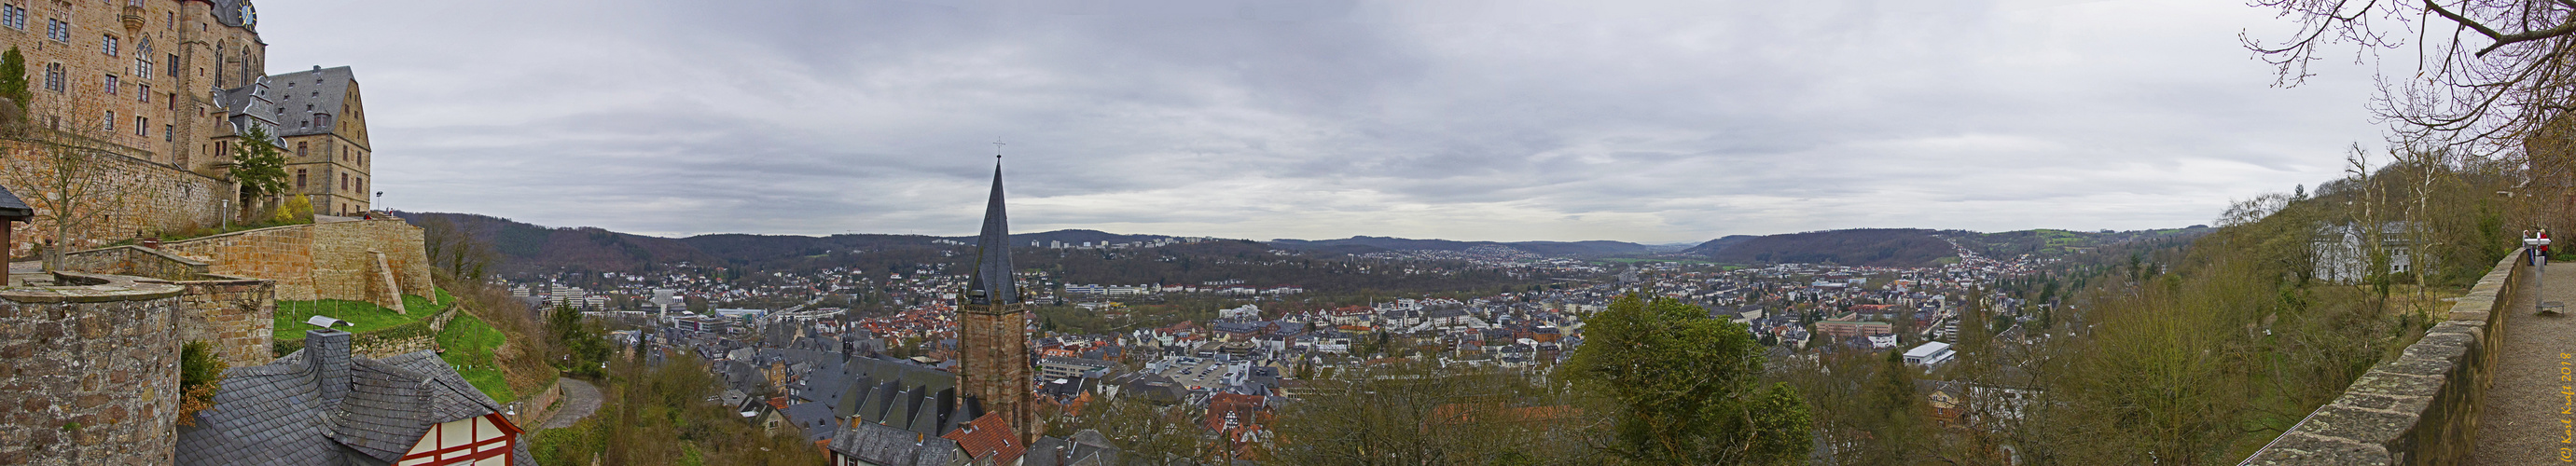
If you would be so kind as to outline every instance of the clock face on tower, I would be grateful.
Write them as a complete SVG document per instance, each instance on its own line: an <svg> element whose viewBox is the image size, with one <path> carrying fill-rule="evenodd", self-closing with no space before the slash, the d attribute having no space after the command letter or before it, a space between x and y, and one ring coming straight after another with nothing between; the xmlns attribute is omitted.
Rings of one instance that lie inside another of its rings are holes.
<svg viewBox="0 0 2576 466"><path fill-rule="evenodd" d="M243 26L255 26L256 20L256 12L254 6L246 2L239 5L238 12Z"/></svg>

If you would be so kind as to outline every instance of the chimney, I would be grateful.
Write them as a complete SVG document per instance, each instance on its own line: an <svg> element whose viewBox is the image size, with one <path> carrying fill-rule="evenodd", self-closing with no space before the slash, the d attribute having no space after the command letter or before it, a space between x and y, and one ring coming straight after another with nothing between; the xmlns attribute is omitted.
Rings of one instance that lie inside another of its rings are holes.
<svg viewBox="0 0 2576 466"><path fill-rule="evenodd" d="M308 330L304 348L305 364L315 372L322 401L327 404L335 404L344 397L349 388L351 364L350 343L351 333L332 329Z"/></svg>

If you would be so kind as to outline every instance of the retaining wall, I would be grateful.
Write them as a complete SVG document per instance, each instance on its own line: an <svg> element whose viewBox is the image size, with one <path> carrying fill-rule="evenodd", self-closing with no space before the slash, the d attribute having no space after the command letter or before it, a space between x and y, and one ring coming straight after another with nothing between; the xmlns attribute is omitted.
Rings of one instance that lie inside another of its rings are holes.
<svg viewBox="0 0 2576 466"><path fill-rule="evenodd" d="M74 271L150 278L183 287L185 291L180 298L183 311L179 317L179 335L185 341L207 341L213 345L218 357L232 367L245 367L265 364L273 360L270 354L275 305L274 281L208 274L211 264L149 247L127 245L70 253L63 256L64 268Z"/></svg>
<svg viewBox="0 0 2576 466"><path fill-rule="evenodd" d="M277 299L300 301L323 299L343 299L369 302L392 309L403 310L400 295L433 297L430 268L422 244L422 230L396 218L293 225L238 232L162 244L161 249L211 264L211 273L277 280Z"/></svg>
<svg viewBox="0 0 2576 466"><path fill-rule="evenodd" d="M2436 324L2394 359L2384 361L2354 381L2342 396L2323 407L2243 462L2250 465L2458 465L2472 452L2481 403L2493 378L2503 340L2502 318L2509 312L2530 312L2536 301L2529 267L2520 249L2500 263L2453 306L2448 320Z"/></svg>
<svg viewBox="0 0 2576 466"><path fill-rule="evenodd" d="M172 464L175 445L174 429L179 402L179 319L183 287L134 277L56 272L57 286L0 288L0 465Z"/></svg>

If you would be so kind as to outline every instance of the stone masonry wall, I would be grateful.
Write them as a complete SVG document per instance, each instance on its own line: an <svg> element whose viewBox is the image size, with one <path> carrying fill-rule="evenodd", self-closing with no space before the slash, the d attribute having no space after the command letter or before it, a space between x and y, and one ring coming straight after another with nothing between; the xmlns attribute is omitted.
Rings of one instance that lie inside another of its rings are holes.
<svg viewBox="0 0 2576 466"><path fill-rule="evenodd" d="M213 344L219 357L230 367L245 367L266 364L274 359L270 354L273 332L276 298L274 281L256 279L200 280L174 283L187 288L180 301L189 312L182 313L179 332L183 341L208 341Z"/></svg>
<svg viewBox="0 0 2576 466"><path fill-rule="evenodd" d="M276 299L301 301L314 300L312 281L311 230L308 225L291 225L231 233L162 244L162 250L210 263L210 272L217 274L268 279L277 282Z"/></svg>
<svg viewBox="0 0 2576 466"><path fill-rule="evenodd" d="M62 266L63 270L147 277L168 280L195 280L209 271L210 264L139 246L128 245L96 249L65 254Z"/></svg>
<svg viewBox="0 0 2576 466"><path fill-rule="evenodd" d="M2498 351L2503 343L2501 324L2507 312L2524 312L2532 307L2534 289L2524 283L2534 278L2519 248L2479 281L2451 310L2449 320L2436 324L2419 341L2355 380L2342 396L2322 408L2246 460L2249 465L2442 465L2462 463L2475 446L2470 443L2486 389L2492 385Z"/></svg>
<svg viewBox="0 0 2576 466"><path fill-rule="evenodd" d="M403 221L387 219L312 224L313 287L318 298L368 301L392 309L401 310L403 306L398 295L383 294L385 277L389 276L400 294L433 297L431 272L425 255L422 230ZM374 253L382 253L384 269L379 269L377 257Z"/></svg>
<svg viewBox="0 0 2576 466"><path fill-rule="evenodd" d="M365 301L400 310L400 299L381 292L387 274L404 295L432 297L432 277L422 244L421 230L399 219L334 222L286 226L246 231L162 244L163 250L211 263L211 271L218 274L269 279L278 281L277 299L297 301L332 299ZM375 253L382 253L385 270L379 270Z"/></svg>
<svg viewBox="0 0 2576 466"><path fill-rule="evenodd" d="M142 282L132 277L62 274L89 279L68 287L22 287L0 291L0 465L170 465L175 445L174 429L178 404L179 341L175 334L181 286Z"/></svg>
<svg viewBox="0 0 2576 466"><path fill-rule="evenodd" d="M220 202L233 196L231 183L164 165L121 155L94 156L96 176L73 178L90 180L92 193L115 193L90 197L91 204L76 204L76 214L100 207L106 208L104 217L94 217L87 227L74 231L77 241L69 249L86 249L145 234L182 231L196 227L217 227L221 221ZM0 150L0 170L8 171L0 180L44 217L53 215L45 156L28 150ZM6 252L9 257L28 257L37 245L56 236L49 219L14 228L12 249Z"/></svg>

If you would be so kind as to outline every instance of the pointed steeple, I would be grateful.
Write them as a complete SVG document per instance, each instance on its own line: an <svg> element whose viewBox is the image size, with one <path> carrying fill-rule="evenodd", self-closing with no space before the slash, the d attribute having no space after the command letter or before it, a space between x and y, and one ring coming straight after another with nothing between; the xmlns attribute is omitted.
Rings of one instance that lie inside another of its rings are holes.
<svg viewBox="0 0 2576 466"><path fill-rule="evenodd" d="M1011 265L1000 162L998 155L987 210L976 246L975 267L967 295L970 304L1010 304L1018 302L1012 273L1014 269Z"/></svg>

